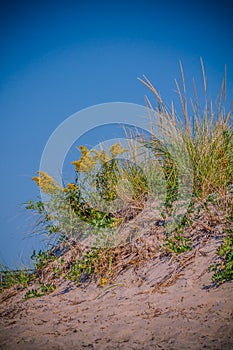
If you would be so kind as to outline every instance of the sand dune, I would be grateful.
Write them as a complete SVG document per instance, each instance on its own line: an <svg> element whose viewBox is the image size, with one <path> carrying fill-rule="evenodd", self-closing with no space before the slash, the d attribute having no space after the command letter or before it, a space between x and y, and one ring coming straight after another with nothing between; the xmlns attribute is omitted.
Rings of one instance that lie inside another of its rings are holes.
<svg viewBox="0 0 233 350"><path fill-rule="evenodd" d="M162 349L167 350L208 349L229 350L233 348L233 283L226 283L216 288L211 287L211 275L206 268L214 258L216 247L219 243L214 237L208 241L204 247L185 254L180 263L177 258L171 259L166 256L149 260L138 268L132 267L118 276L111 286L99 287L94 283L84 284L78 287L72 282L61 280L56 290L51 294L38 298L23 300L26 291L18 291L14 288L1 295L0 350L30 349L37 350L80 349L96 349L101 350L132 349L143 350Z"/></svg>

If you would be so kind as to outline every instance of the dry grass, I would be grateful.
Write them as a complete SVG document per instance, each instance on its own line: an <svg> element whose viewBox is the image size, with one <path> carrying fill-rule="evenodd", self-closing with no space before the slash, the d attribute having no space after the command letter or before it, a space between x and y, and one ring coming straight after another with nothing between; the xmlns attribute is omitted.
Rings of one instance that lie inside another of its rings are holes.
<svg viewBox="0 0 233 350"><path fill-rule="evenodd" d="M225 71L219 95L217 110L213 110L212 100L207 101L207 85L203 62L201 61L204 95L204 106L200 106L195 82L193 82L194 96L194 100L190 99L192 115L188 116L188 102L186 94L186 88L183 68L181 62L180 65L182 84L182 89L176 80L175 82L183 113L182 118L175 115L175 111L173 103L170 112L155 88L148 78L144 76L143 79L138 79L155 95L158 105L157 110L159 121L158 121L160 128L158 138L164 135L160 135L166 133L171 137L181 138L189 155L192 165L194 176L194 195L202 199L214 192L218 192L222 196L227 193L228 188L233 182L233 152L232 109L226 112L224 104L226 101L226 69ZM152 103L147 99L148 106L153 110Z"/></svg>

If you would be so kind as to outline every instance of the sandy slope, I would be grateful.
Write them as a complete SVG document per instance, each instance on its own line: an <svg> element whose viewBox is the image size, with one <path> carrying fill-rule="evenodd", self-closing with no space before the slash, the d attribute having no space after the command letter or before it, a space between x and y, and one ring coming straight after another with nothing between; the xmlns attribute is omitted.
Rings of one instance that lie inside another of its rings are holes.
<svg viewBox="0 0 233 350"><path fill-rule="evenodd" d="M53 294L34 299L23 301L24 291L20 291L8 299L9 292L1 295L0 350L31 349L35 350L82 349L128 349L152 349L198 349L217 349L228 350L233 349L233 283L226 283L218 288L202 288L211 284L211 275L206 269L213 259L217 242L213 238L201 249L196 250L195 254L189 252L181 265L167 257L151 260L139 268L131 268L117 277L110 289L98 287L93 283L82 287L77 287L71 282L63 281Z"/></svg>

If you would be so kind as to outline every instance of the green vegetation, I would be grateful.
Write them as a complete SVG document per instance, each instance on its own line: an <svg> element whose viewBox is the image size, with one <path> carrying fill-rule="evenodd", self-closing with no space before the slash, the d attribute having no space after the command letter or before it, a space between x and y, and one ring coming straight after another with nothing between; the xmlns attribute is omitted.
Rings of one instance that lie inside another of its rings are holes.
<svg viewBox="0 0 233 350"><path fill-rule="evenodd" d="M33 254L32 254L31 258L34 263L34 269L37 270L41 270L46 267L47 267L50 262L56 260L56 256L53 255L49 252L45 252L40 250L37 254L35 250L33 250Z"/></svg>
<svg viewBox="0 0 233 350"><path fill-rule="evenodd" d="M25 294L24 299L27 300L34 297L40 297L50 293L56 290L56 286L53 284L40 284L40 291L37 290L39 289L29 289Z"/></svg>
<svg viewBox="0 0 233 350"><path fill-rule="evenodd" d="M182 252L190 251L192 248L190 244L190 239L185 237L184 237L183 233L184 234L183 230L177 230L179 231L175 232L171 235L168 236L170 237L165 238L165 242L164 245L165 249L169 252L173 252L177 254L184 253Z"/></svg>
<svg viewBox="0 0 233 350"><path fill-rule="evenodd" d="M229 235L225 237L225 238L222 245L217 249L217 253L219 256L219 261L209 267L210 271L215 271L212 277L212 281L217 285L219 285L227 281L229 281L233 280L233 230L229 230Z"/></svg>
<svg viewBox="0 0 233 350"><path fill-rule="evenodd" d="M90 251L84 252L80 259L73 264L69 272L65 277L70 280L75 281L78 286L81 280L82 279L87 280L93 275L97 276L98 275L101 277L99 281L99 285L104 285L108 279L107 274L111 272L111 268L112 260L110 253L103 249L99 248L94 248ZM107 272L105 264L107 261ZM103 269L104 273L101 273L102 271Z"/></svg>
<svg viewBox="0 0 233 350"><path fill-rule="evenodd" d="M209 268L214 272L212 280L217 285L232 279L233 252L232 231L226 231L232 223L233 147L232 112L226 110L224 103L226 99L226 74L222 82L216 111L211 100L207 99L207 87L204 66L201 60L203 78L204 106L199 102L195 83L193 84L194 96L188 101L182 65L180 64L182 87L175 81L183 115L178 117L174 106L167 108L154 86L146 77L139 79L156 97L157 106L155 109L147 97L148 112L152 121L151 136L135 135L132 129L127 136L129 140L127 149L117 142L107 149L89 149L85 146L80 146L81 157L71 163L75 166L73 182L60 187L49 174L40 171L33 179L44 193L48 195L48 201L28 202L26 208L40 214L39 224L43 233L55 237L55 246L62 242L68 244L75 238L77 242L91 234L95 239L92 249L85 251L77 258L73 257L69 264L50 252L33 252L32 257L36 274L32 275L21 272L13 275L9 272L5 276L2 290L18 283L25 288L30 285L31 280L36 281L39 275L54 262L58 263L53 269L56 278L63 276L73 281L78 285L94 276L98 279L100 285L105 285L114 273L115 266L120 266L120 254L125 254L124 249L117 252L111 243L111 236L121 225L133 220L140 210L142 211L150 195L154 196L160 203L159 209L163 219L164 239L161 249L167 254L187 254L197 243L197 238L189 229L204 210L207 214L211 205L223 213L225 229L222 239L222 245L217 251L220 260ZM42 284L40 280L40 291L31 288L26 294L24 298L37 297L53 291L54 284ZM212 233L212 228L204 223L205 228L199 230L199 236L205 230ZM140 259L131 261L137 267ZM179 211L186 202L185 212ZM128 151L130 160L123 157ZM140 146L132 146L135 139Z"/></svg>
<svg viewBox="0 0 233 350"><path fill-rule="evenodd" d="M27 288L32 278L32 272L28 269L20 269L12 270L4 265L0 265L0 275L1 279L0 284L0 292L11 287L16 285L23 289Z"/></svg>

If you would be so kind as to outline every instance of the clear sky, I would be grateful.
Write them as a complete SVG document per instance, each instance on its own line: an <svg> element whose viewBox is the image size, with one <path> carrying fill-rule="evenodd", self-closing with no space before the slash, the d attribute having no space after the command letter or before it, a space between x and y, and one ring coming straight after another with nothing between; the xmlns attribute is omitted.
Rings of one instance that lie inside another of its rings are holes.
<svg viewBox="0 0 233 350"><path fill-rule="evenodd" d="M0 260L11 265L27 262L33 248L38 248L41 237L29 238L32 224L29 214L22 209L21 204L30 199L36 199L39 194L38 188L31 180L39 166L41 155L48 138L57 126L72 114L84 108L97 104L109 102L130 102L144 105L144 97L149 91L136 79L144 74L153 82L167 104L178 97L175 90L174 78L179 78L179 60L182 61L187 81L195 77L200 91L201 85L200 55L204 60L209 92L214 98L217 96L224 70L224 64L227 64L228 90L228 99L232 101L233 83L233 39L232 1L151 1L147 0L135 1L88 1L18 1L0 1L0 43L1 51L0 62L0 139L1 159L0 186L1 200L0 221L1 225L0 238Z"/></svg>

